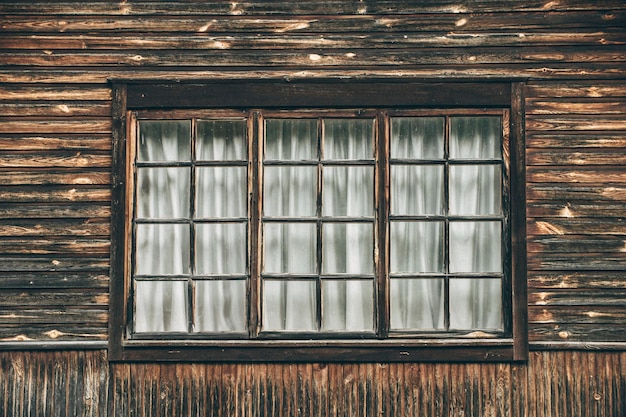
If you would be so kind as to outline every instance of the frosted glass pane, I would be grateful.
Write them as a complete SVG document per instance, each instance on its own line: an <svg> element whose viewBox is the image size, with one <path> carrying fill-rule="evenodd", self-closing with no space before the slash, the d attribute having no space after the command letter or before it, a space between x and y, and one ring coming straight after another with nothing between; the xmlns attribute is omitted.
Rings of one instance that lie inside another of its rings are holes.
<svg viewBox="0 0 626 417"><path fill-rule="evenodd" d="M190 241L189 226L185 224L137 224L135 231L136 235L135 264L136 274L143 275L189 274L189 255Z"/></svg>
<svg viewBox="0 0 626 417"><path fill-rule="evenodd" d="M322 285L322 330L327 331L372 331L374 326L373 317L373 312L374 294L372 281L342 280L323 280Z"/></svg>
<svg viewBox="0 0 626 417"><path fill-rule="evenodd" d="M283 281L267 280L264 283L263 298L263 330L281 330L304 331L312 331L316 330L316 285L315 281L302 280L300 281Z"/></svg>
<svg viewBox="0 0 626 417"><path fill-rule="evenodd" d="M488 116L478 116L474 117L450 117L450 158L469 159L476 159L501 158L501 145L502 129L500 117Z"/></svg>
<svg viewBox="0 0 626 417"><path fill-rule="evenodd" d="M417 166L407 165L393 165L391 168L391 213L395 215L439 215L443 214L444 171L442 166L432 165Z"/></svg>
<svg viewBox="0 0 626 417"><path fill-rule="evenodd" d="M493 221L483 222L456 221L450 223L450 272L454 273L461 272L493 272L497 273L502 272L501 229L501 223Z"/></svg>
<svg viewBox="0 0 626 417"><path fill-rule="evenodd" d="M444 127L445 119L441 117L395 117L391 119L391 158L412 159L439 159L443 158L444 143Z"/></svg>
<svg viewBox="0 0 626 417"><path fill-rule="evenodd" d="M318 155L317 146L318 140L317 123L317 119L271 119L265 121L265 159L274 160L318 160Z"/></svg>
<svg viewBox="0 0 626 417"><path fill-rule="evenodd" d="M430 272L438 273L443 272L443 222L392 222L390 226L391 273L426 273Z"/></svg>
<svg viewBox="0 0 626 417"><path fill-rule="evenodd" d="M279 167L272 166L264 168L264 216L282 216L293 217L312 216L316 215L317 207L317 168L308 166L295 166Z"/></svg>
<svg viewBox="0 0 626 417"><path fill-rule="evenodd" d="M292 273L311 274L316 273L316 244L317 240L316 227L315 223L265 223L263 228L264 248L264 272L269 273Z"/></svg>
<svg viewBox="0 0 626 417"><path fill-rule="evenodd" d="M204 218L247 217L247 175L245 167L202 167L196 169L196 217Z"/></svg>
<svg viewBox="0 0 626 417"><path fill-rule="evenodd" d="M138 123L139 127L137 157L138 161L190 161L191 123L188 119L180 121L141 121Z"/></svg>
<svg viewBox="0 0 626 417"><path fill-rule="evenodd" d="M190 187L190 172L189 168L170 168L161 167L157 168L137 168L136 202L137 218L184 218L189 217Z"/></svg>
<svg viewBox="0 0 626 417"><path fill-rule="evenodd" d="M328 216L373 216L374 212L373 190L374 186L373 167L368 166L350 167L334 167L324 167L323 200L323 215Z"/></svg>
<svg viewBox="0 0 626 417"><path fill-rule="evenodd" d="M323 242L323 264L322 269L325 274L343 273L354 274L373 274L373 225L370 223L325 223L322 230Z"/></svg>
<svg viewBox="0 0 626 417"><path fill-rule="evenodd" d="M242 280L236 281L197 281L195 284L195 295L196 317L194 328L195 332L242 332L246 331L246 318L247 314L246 305L246 282Z"/></svg>
<svg viewBox="0 0 626 417"><path fill-rule="evenodd" d="M246 160L246 122L242 120L200 120L197 123L196 158L200 160L221 161Z"/></svg>
<svg viewBox="0 0 626 417"><path fill-rule="evenodd" d="M450 279L450 329L502 329L502 296L501 281L498 279Z"/></svg>
<svg viewBox="0 0 626 417"><path fill-rule="evenodd" d="M187 332L188 328L187 305L187 283L184 281L137 281L135 289L135 332L139 333L144 332Z"/></svg>
<svg viewBox="0 0 626 417"><path fill-rule="evenodd" d="M246 223L208 223L208 224L196 224L196 274L245 274L247 269L247 250Z"/></svg>
<svg viewBox="0 0 626 417"><path fill-rule="evenodd" d="M456 165L450 167L450 213L454 215L496 215L501 213L501 186L500 167L491 165Z"/></svg>
<svg viewBox="0 0 626 417"><path fill-rule="evenodd" d="M328 119L324 120L324 159L337 160L364 159L373 159L373 142L374 134L373 125L373 120Z"/></svg>
<svg viewBox="0 0 626 417"><path fill-rule="evenodd" d="M392 278L390 281L390 303L391 325L391 330L432 330L444 328L444 284L442 279L396 279Z"/></svg>

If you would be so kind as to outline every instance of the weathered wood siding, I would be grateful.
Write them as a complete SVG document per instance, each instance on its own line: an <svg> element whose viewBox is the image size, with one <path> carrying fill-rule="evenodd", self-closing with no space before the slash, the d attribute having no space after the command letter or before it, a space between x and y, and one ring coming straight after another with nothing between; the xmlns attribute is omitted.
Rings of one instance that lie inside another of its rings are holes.
<svg viewBox="0 0 626 417"><path fill-rule="evenodd" d="M0 345L16 349L34 342L53 348L86 341L104 348L107 339L111 193L111 93L108 78L179 79L298 79L302 78L460 80L525 80L527 162L529 336L533 350L528 364L393 364L208 365L108 364L104 351L8 351L0 353L0 416L146 416L213 415L222 416L373 415L626 416L626 355L622 352L536 351L551 346L583 348L597 342L608 346L626 340L626 4L622 1L565 0L561 1L475 0L381 1L185 1L167 2L8 2L0 2Z"/></svg>
<svg viewBox="0 0 626 417"><path fill-rule="evenodd" d="M626 353L563 351L532 352L528 365L522 364L310 364L288 365L150 364L116 365L110 370L104 351L69 351L65 352L0 352L0 417L103 417L107 416L166 417L258 417L267 416L354 417L443 416L614 417L626 416Z"/></svg>

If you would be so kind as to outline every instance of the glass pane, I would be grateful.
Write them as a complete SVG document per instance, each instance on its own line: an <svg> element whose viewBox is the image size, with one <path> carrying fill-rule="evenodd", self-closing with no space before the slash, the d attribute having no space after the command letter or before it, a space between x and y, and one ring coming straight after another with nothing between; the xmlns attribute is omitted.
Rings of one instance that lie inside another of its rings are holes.
<svg viewBox="0 0 626 417"><path fill-rule="evenodd" d="M323 226L323 263L322 269L325 274L345 273L350 274L373 274L373 225L370 223L325 223Z"/></svg>
<svg viewBox="0 0 626 417"><path fill-rule="evenodd" d="M444 284L442 279L396 279L392 278L390 281L390 299L391 330L432 330L444 328Z"/></svg>
<svg viewBox="0 0 626 417"><path fill-rule="evenodd" d="M450 157L462 159L496 159L501 158L501 143L502 129L500 117L488 116L482 116L478 117L450 117Z"/></svg>
<svg viewBox="0 0 626 417"><path fill-rule="evenodd" d="M188 120L181 121L141 121L138 123L139 127L139 138L137 154L138 161L190 161L191 122Z"/></svg>
<svg viewBox="0 0 626 417"><path fill-rule="evenodd" d="M221 161L246 160L246 122L243 120L199 120L197 124L196 157L199 160Z"/></svg>
<svg viewBox="0 0 626 417"><path fill-rule="evenodd" d="M373 167L368 166L350 167L324 167L323 200L323 215L328 216L373 216L374 212L373 191L374 186L373 171Z"/></svg>
<svg viewBox="0 0 626 417"><path fill-rule="evenodd" d="M443 214L443 196L444 186L443 182L444 174L443 166L431 165L418 166L406 165L393 165L391 168L391 213L395 215L439 215Z"/></svg>
<svg viewBox="0 0 626 417"><path fill-rule="evenodd" d="M333 160L368 159L373 158L373 142L374 134L373 125L373 120L332 119L325 119L324 122L324 159Z"/></svg>
<svg viewBox="0 0 626 417"><path fill-rule="evenodd" d="M501 186L500 167L492 165L456 165L450 167L450 213L456 215L489 215L500 214L501 210Z"/></svg>
<svg viewBox="0 0 626 417"><path fill-rule="evenodd" d="M187 305L187 285L186 281L137 281L135 291L135 332L139 333L144 332L187 332L188 328Z"/></svg>
<svg viewBox="0 0 626 417"><path fill-rule="evenodd" d="M264 216L285 216L290 217L315 216L317 211L317 168L308 166L295 166L279 167L272 166L264 168Z"/></svg>
<svg viewBox="0 0 626 417"><path fill-rule="evenodd" d="M317 240L316 231L316 225L313 223L265 223L263 228L264 248L264 272L269 273L291 273L312 274L316 273L316 244Z"/></svg>
<svg viewBox="0 0 626 417"><path fill-rule="evenodd" d="M312 331L316 330L316 282L307 280L291 281L264 280L263 303L263 330L279 330Z"/></svg>
<svg viewBox="0 0 626 417"><path fill-rule="evenodd" d="M390 230L391 273L439 273L443 272L443 222L415 222L391 222Z"/></svg>
<svg viewBox="0 0 626 417"><path fill-rule="evenodd" d="M443 158L444 141L444 127L445 119L441 117L395 117L391 119L391 157L405 159L439 159Z"/></svg>
<svg viewBox="0 0 626 417"><path fill-rule="evenodd" d="M189 253L190 241L189 226L185 224L137 224L135 231L136 235L135 266L136 274L145 275L189 274Z"/></svg>
<svg viewBox="0 0 626 417"><path fill-rule="evenodd" d="M323 310L322 323L322 330L327 331L372 331L374 326L373 323L373 312L374 294L372 281L342 280L324 280L322 283L322 306Z"/></svg>
<svg viewBox="0 0 626 417"><path fill-rule="evenodd" d="M196 218L204 218L247 217L247 175L245 167L202 167L196 169L196 180L197 184L196 197Z"/></svg>
<svg viewBox="0 0 626 417"><path fill-rule="evenodd" d="M450 325L451 329L502 329L502 296L501 281L498 279L450 279Z"/></svg>
<svg viewBox="0 0 626 417"><path fill-rule="evenodd" d="M197 281L195 284L195 295L196 317L194 328L195 332L242 332L246 331L246 318L247 314L246 305L246 282L242 280L235 281Z"/></svg>
<svg viewBox="0 0 626 417"><path fill-rule="evenodd" d="M196 224L196 274L245 274L247 269L247 264L246 260L247 254L246 223L208 223L208 224Z"/></svg>
<svg viewBox="0 0 626 417"><path fill-rule="evenodd" d="M170 168L160 167L158 168L137 168L137 183L136 188L137 192L136 201L137 218L185 218L189 217L190 185L190 172L189 168Z"/></svg>
<svg viewBox="0 0 626 417"><path fill-rule="evenodd" d="M318 160L317 141L317 119L271 119L265 121L265 159L274 160Z"/></svg>
<svg viewBox="0 0 626 417"><path fill-rule="evenodd" d="M450 223L450 273L465 272L493 272L497 273L502 272L501 229L501 223L496 221L482 222L456 221Z"/></svg>

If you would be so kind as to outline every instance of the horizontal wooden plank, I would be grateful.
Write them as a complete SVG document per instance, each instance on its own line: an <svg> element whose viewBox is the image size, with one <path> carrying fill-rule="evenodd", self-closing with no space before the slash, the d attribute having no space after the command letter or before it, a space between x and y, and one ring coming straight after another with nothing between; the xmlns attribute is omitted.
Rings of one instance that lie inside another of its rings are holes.
<svg viewBox="0 0 626 417"><path fill-rule="evenodd" d="M89 135L85 134L47 135L0 135L0 148L3 152L10 151L45 151L49 152L58 151L90 151L91 154L95 151L101 151L110 152L112 147L111 133L105 133L103 134L93 134Z"/></svg>
<svg viewBox="0 0 626 417"><path fill-rule="evenodd" d="M111 113L111 107L109 103L103 102L96 102L92 103L86 102L60 102L56 101L52 102L12 102L0 101L0 114L4 117L10 116L19 117L29 117L33 116L40 117L69 117L88 116L110 117Z"/></svg>
<svg viewBox="0 0 626 417"><path fill-rule="evenodd" d="M528 270L543 271L621 271L626 271L626 255L623 253L609 255L605 253L593 253L553 254L547 254L533 253L528 255L528 261L527 266Z"/></svg>
<svg viewBox="0 0 626 417"><path fill-rule="evenodd" d="M46 185L50 184L57 185L90 185L94 184L101 185L107 185L111 183L111 176L110 172L86 170L77 172L73 169L68 172L50 171L45 170L27 171L7 171L0 168L0 185Z"/></svg>
<svg viewBox="0 0 626 417"><path fill-rule="evenodd" d="M589 218L596 218L600 217L609 218L621 218L626 210L626 201L600 201L596 202L592 201L562 201L556 200L552 202L540 201L529 201L527 204L527 215L529 218L548 217L559 217L570 218L574 217Z"/></svg>
<svg viewBox="0 0 626 417"><path fill-rule="evenodd" d="M528 252L555 253L565 253L575 256L580 256L584 258L586 253L604 253L624 256L626 263L626 227L622 227L623 234L615 236L603 234L571 235L532 235L528 237L527 248ZM542 224L537 225L538 229L547 228L552 230L558 226L549 221L549 226ZM534 223L530 219L529 223Z"/></svg>
<svg viewBox="0 0 626 417"><path fill-rule="evenodd" d="M567 323L563 324L535 324L529 325L529 339L531 342L540 341L565 341L589 343L594 342L604 342L608 341L615 342L626 342L626 326L622 324L611 323L609 324L570 324Z"/></svg>
<svg viewBox="0 0 626 417"><path fill-rule="evenodd" d="M32 239L0 238L0 253L5 256L10 255L51 255L74 256L88 257L99 256L106 256L110 254L110 239L64 239L60 238L48 239Z"/></svg>
<svg viewBox="0 0 626 417"><path fill-rule="evenodd" d="M565 99L565 101L558 101L541 98L539 99L527 98L525 102L526 115L557 115L580 114L603 116L606 115L620 115L624 114L626 106L626 98L618 99L613 98L609 101L596 98L588 99Z"/></svg>
<svg viewBox="0 0 626 417"><path fill-rule="evenodd" d="M100 219L110 218L111 214L111 207L109 201L99 202L89 202L49 204L33 203L20 203L16 201L11 202L7 201L0 204L0 218L5 219L25 219L48 218L102 218Z"/></svg>
<svg viewBox="0 0 626 417"><path fill-rule="evenodd" d="M87 327L105 327L108 323L108 309L106 306L98 309L88 308L78 308L54 307L48 308L44 306L33 308L5 308L0 305L0 320L3 324L10 325L14 324L25 327L34 326L45 324L54 324L62 329L67 325L74 326L79 325Z"/></svg>
<svg viewBox="0 0 626 417"><path fill-rule="evenodd" d="M449 64L445 65L410 67L385 67L341 68L327 67L320 69L312 66L293 68L276 67L271 69L258 67L230 69L225 67L213 71L210 66L198 68L192 70L184 69L139 67L115 68L91 68L87 71L71 67L39 69L0 67L0 83L31 83L52 84L65 83L69 84L102 83L110 79L159 80L169 81L176 80L256 80L268 80L335 79L342 80L357 79L361 81L369 79L397 79L399 75L405 79L435 80L439 82L443 79L450 80L518 78L534 80L554 79L552 78L577 80L581 77L599 79L626 77L626 66L602 65L595 63L554 63L549 65L541 62L534 63L504 65L500 63L477 66L472 64L460 65Z"/></svg>
<svg viewBox="0 0 626 417"><path fill-rule="evenodd" d="M7 186L0 186L0 203L4 204L9 203L41 203L45 204L54 203L111 203L111 192L110 187L77 185L73 186L49 186L23 186L19 187Z"/></svg>
<svg viewBox="0 0 626 417"><path fill-rule="evenodd" d="M622 306L626 306L626 290L612 288L603 290L597 289L588 289L584 291L579 291L575 289L559 289L530 292L528 295L529 306Z"/></svg>
<svg viewBox="0 0 626 417"><path fill-rule="evenodd" d="M46 86L0 85L0 100L24 101L43 100L51 101L55 100L67 102L68 101L111 101L111 90L107 86L99 85L85 85L75 86L63 85L64 81L59 81L60 85L56 86L44 85ZM104 80L100 82L106 82L106 78Z"/></svg>
<svg viewBox="0 0 626 417"><path fill-rule="evenodd" d="M101 289L66 289L61 290L47 289L28 289L14 290L12 289L0 290L0 309L6 310L10 307L26 308L31 307L39 307L43 308L56 306L61 307L83 307L81 308L95 307L108 308L108 302L109 298L108 291Z"/></svg>
<svg viewBox="0 0 626 417"><path fill-rule="evenodd" d="M2 255L0 258L0 272L75 272L79 271L108 273L110 265L108 257L79 258L77 257L52 256L48 257L19 256L6 256Z"/></svg>
<svg viewBox="0 0 626 417"><path fill-rule="evenodd" d="M566 148L570 149L585 148L619 148L614 151L620 153L622 148L626 149L626 136L621 132L603 132L597 133L579 132L573 133L551 132L528 132L526 136L526 146L529 148Z"/></svg>
<svg viewBox="0 0 626 417"><path fill-rule="evenodd" d="M407 65L470 64L477 66L481 64L564 63L595 62L615 66L622 62L626 62L626 54L621 47L589 48L560 46L552 48L482 48L474 47L470 50L463 48L421 48L419 54L413 49L399 49L365 50L351 49L338 51L322 49L292 50L268 50L246 51L217 50L214 54L206 51L150 51L150 50L86 52L49 51L49 53L12 51L0 52L0 62L7 66L42 67L77 66L90 67L111 66L118 67L131 66L192 68L197 67L226 67L230 68L243 67L247 68L280 66L285 67L312 66L316 67L339 66L370 66Z"/></svg>
<svg viewBox="0 0 626 417"><path fill-rule="evenodd" d="M88 134L91 133L104 133L111 132L112 126L110 118L95 118L91 119L84 118L80 120L69 120L65 118L32 119L28 118L0 117L0 134L32 133L37 134L53 134L76 133Z"/></svg>
<svg viewBox="0 0 626 417"><path fill-rule="evenodd" d="M7 32L52 33L91 32L137 32L204 33L228 33L243 32L266 33L341 33L357 32L362 33L397 31L408 32L442 31L449 32L508 30L527 30L550 27L558 27L562 29L623 27L626 22L626 10L590 11L584 10L577 13L542 11L538 12L494 13L445 13L375 16L368 15L350 16L244 16L225 17L216 15L208 17L198 16L118 16L114 18L71 16L44 16L40 19L31 17L15 16L0 22L0 29Z"/></svg>
<svg viewBox="0 0 626 417"><path fill-rule="evenodd" d="M617 271L583 271L566 272L558 271L554 272L548 271L529 271L527 276L529 291L534 293L541 289L568 289L577 290L583 292L587 289L626 289L626 280L623 279L623 272Z"/></svg>
<svg viewBox="0 0 626 417"><path fill-rule="evenodd" d="M623 82L617 80L609 81L588 81L578 80L574 82L560 82L542 83L536 84L531 82L525 86L525 97L534 99L545 98L551 99L560 98L591 98L600 99L621 98L626 97L626 87Z"/></svg>
<svg viewBox="0 0 626 417"><path fill-rule="evenodd" d="M614 218L591 219L571 218L552 218L528 219L527 224L527 232L530 236L545 235L615 235L622 236L626 235L626 219L622 217Z"/></svg>
<svg viewBox="0 0 626 417"><path fill-rule="evenodd" d="M626 166L612 166L608 165L602 167L560 166L538 167L540 166L528 166L526 170L527 176L526 178L527 182L542 183L565 183L588 184L626 184Z"/></svg>
<svg viewBox="0 0 626 417"><path fill-rule="evenodd" d="M626 34L619 30L607 31L592 29L566 32L547 29L542 32L528 32L521 35L517 32L494 31L487 33L474 34L452 33L422 33L332 34L270 34L260 37L255 34L215 35L208 33L194 33L183 36L175 34L168 36L153 33L143 34L132 33L99 35L85 34L77 37L70 34L34 35L27 36L5 35L0 43L0 49L13 50L40 50L50 54L57 50L80 50L84 52L99 50L121 51L128 50L202 50L206 51L267 50L343 49L347 50L425 48L431 47L446 48L450 47L525 46L585 46L622 45L626 43Z"/></svg>
<svg viewBox="0 0 626 417"><path fill-rule="evenodd" d="M22 326L14 327L4 326L0 328L0 341L10 342L11 341L19 342L38 341L71 341L94 340L106 340L108 334L106 326L101 327L71 326L66 325L61 327L56 324L42 324L35 326L34 325L21 327Z"/></svg>
<svg viewBox="0 0 626 417"><path fill-rule="evenodd" d="M532 183L527 186L527 199L531 202L535 200L544 200L561 201L565 203L585 203L593 201L597 203L621 204L626 198L626 187L618 186L575 186L565 187L561 184L554 184L537 185Z"/></svg>
<svg viewBox="0 0 626 417"><path fill-rule="evenodd" d="M36 237L41 236L53 236L57 237L66 236L97 236L108 237L110 234L110 221L104 222L98 219L91 220L75 219L57 219L21 220L8 220L0 219L0 237L5 237L32 236Z"/></svg>
<svg viewBox="0 0 626 417"><path fill-rule="evenodd" d="M144 15L184 15L188 14L203 15L231 15L235 16L260 15L277 15L305 14L320 15L329 14L342 15L385 14L450 13L487 11L496 12L519 11L548 11L607 10L624 8L623 2L616 0L606 0L600 3L583 0L569 0L565 5L559 2L529 1L524 2L479 0L470 1L446 0L413 2L394 0L363 0L356 3L333 0L326 0L322 5L319 1L306 0L295 3L246 0L233 3L214 1L179 1L166 3L151 1L141 1L129 3L89 2L81 2L79 6L74 2L62 1L53 3L37 1L24 3L14 1L3 3L1 9L4 14L21 15L40 15L44 10L47 15L104 15L111 16Z"/></svg>
<svg viewBox="0 0 626 417"><path fill-rule="evenodd" d="M86 169L101 168L109 168L111 165L111 155L107 153L87 153L83 151L53 151L45 152L8 152L0 153L0 169L12 168L13 169L36 168L80 168Z"/></svg>
<svg viewBox="0 0 626 417"><path fill-rule="evenodd" d="M526 115L526 130L530 132L536 131L615 131L626 130L626 120L621 116L608 116L604 115L600 116L576 115L569 116L565 115L544 116L534 115Z"/></svg>
<svg viewBox="0 0 626 417"><path fill-rule="evenodd" d="M37 289L85 288L98 288L105 289L109 287L109 273L87 272L76 273L55 271L55 272L44 271L39 273L33 272L0 272L0 288L7 289L22 289L26 288Z"/></svg>
<svg viewBox="0 0 626 417"><path fill-rule="evenodd" d="M543 149L539 148L528 148L526 154L526 161L528 165L553 165L568 166L575 165L579 166L584 165L600 165L609 167L613 165L620 171L626 162L626 149L616 148L584 148L570 149L564 148L560 149L554 148Z"/></svg>
<svg viewBox="0 0 626 417"><path fill-rule="evenodd" d="M596 324L620 324L624 322L626 318L626 309L622 307L589 306L583 307L555 307L551 306L547 307L542 307L530 306L528 314L529 316L529 323L566 323L571 324L575 323Z"/></svg>

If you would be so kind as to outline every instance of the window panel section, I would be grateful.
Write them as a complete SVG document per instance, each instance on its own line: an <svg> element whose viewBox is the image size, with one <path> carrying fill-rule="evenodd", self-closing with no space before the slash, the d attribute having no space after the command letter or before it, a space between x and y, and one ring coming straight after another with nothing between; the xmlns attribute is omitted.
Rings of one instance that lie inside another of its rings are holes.
<svg viewBox="0 0 626 417"><path fill-rule="evenodd" d="M324 216L349 216L353 217L364 216L373 216L374 212L373 187L374 181L374 169L370 166L325 166L323 173L323 207L322 211Z"/></svg>
<svg viewBox="0 0 626 417"><path fill-rule="evenodd" d="M264 216L299 217L306 217L315 216L317 209L317 168L309 166L266 166L264 170Z"/></svg>
<svg viewBox="0 0 626 417"><path fill-rule="evenodd" d="M189 216L190 186L190 168L163 167L153 168L139 167L137 170L136 218L145 218L161 219L170 218L184 218Z"/></svg>
<svg viewBox="0 0 626 417"><path fill-rule="evenodd" d="M501 149L502 127L500 117L486 116L474 116L470 117L450 117L450 157L454 159L497 159L501 158Z"/></svg>
<svg viewBox="0 0 626 417"><path fill-rule="evenodd" d="M196 218L234 218L247 216L247 171L245 167L231 167L196 167Z"/></svg>
<svg viewBox="0 0 626 417"><path fill-rule="evenodd" d="M134 328L136 333L151 332L186 332L188 327L187 304L187 285L186 281L137 281L135 288L135 324Z"/></svg>
<svg viewBox="0 0 626 417"><path fill-rule="evenodd" d="M189 224L136 224L135 229L135 274L140 275L158 275L189 274L190 236Z"/></svg>
<svg viewBox="0 0 626 417"><path fill-rule="evenodd" d="M196 274L203 275L214 275L247 274L247 231L245 223L232 223L220 222L216 223L197 224L195 236L196 248L195 252L196 268Z"/></svg>
<svg viewBox="0 0 626 417"><path fill-rule="evenodd" d="M500 279L487 279L469 278L467 279L450 279L450 303L455 307L450 310L450 325L451 329L465 330L476 329L502 329L502 285Z"/></svg>
<svg viewBox="0 0 626 417"><path fill-rule="evenodd" d="M390 316L391 321L390 326L392 330L408 330L423 331L444 329L444 304L445 288L443 279L426 279L392 278L390 282L391 306Z"/></svg>
<svg viewBox="0 0 626 417"><path fill-rule="evenodd" d="M450 273L502 273L502 238L501 223L496 221L483 221L479 222L463 221L450 222Z"/></svg>
<svg viewBox="0 0 626 417"><path fill-rule="evenodd" d="M139 161L154 162L177 161L190 161L191 123L187 120L180 121L139 121L139 137L137 149L137 157Z"/></svg>
<svg viewBox="0 0 626 417"><path fill-rule="evenodd" d="M440 165L393 165L391 169L391 211L393 215L443 215L444 205L444 168Z"/></svg>
<svg viewBox="0 0 626 417"><path fill-rule="evenodd" d="M274 222L264 224L263 238L264 244L264 273L316 274L316 259L317 235L315 223L292 223L282 222L278 223Z"/></svg>
<svg viewBox="0 0 626 417"><path fill-rule="evenodd" d="M372 331L374 324L374 293L373 282L370 280L322 280L322 331Z"/></svg>
<svg viewBox="0 0 626 417"><path fill-rule="evenodd" d="M393 117L391 120L391 158L414 159L439 159L443 158L444 152L444 131L445 119L442 117Z"/></svg>
<svg viewBox="0 0 626 417"><path fill-rule="evenodd" d="M317 120L313 119L270 119L265 121L265 159L272 160L288 160L292 161L313 160L318 159Z"/></svg>
<svg viewBox="0 0 626 417"><path fill-rule="evenodd" d="M196 310L194 328L195 332L245 332L247 327L246 324L247 310L246 301L246 282L242 280L212 280L210 281L196 281L194 294Z"/></svg>
<svg viewBox="0 0 626 417"><path fill-rule="evenodd" d="M198 120L197 125L196 152L196 159L202 161L240 161L246 159L246 120Z"/></svg>
<svg viewBox="0 0 626 417"><path fill-rule="evenodd" d="M373 120L330 119L325 119L323 123L324 129L324 159L329 160L350 160L373 159L373 129L374 125Z"/></svg>
<svg viewBox="0 0 626 417"><path fill-rule="evenodd" d="M349 222L347 223L325 223L322 230L323 242L323 253L322 272L325 274L373 274L373 226L368 223L361 223Z"/></svg>
<svg viewBox="0 0 626 417"><path fill-rule="evenodd" d="M487 215L499 215L501 212L501 175L500 166L492 165L454 165L450 167L450 201L449 205L450 213L454 215L468 215L472 216Z"/></svg>
<svg viewBox="0 0 626 417"><path fill-rule="evenodd" d="M316 282L311 280L296 280L292 281L282 280L265 280L263 291L263 330L270 331L317 331L316 316L316 308L317 304L316 293Z"/></svg>
<svg viewBox="0 0 626 417"><path fill-rule="evenodd" d="M439 221L409 221L405 222L393 221L390 226L391 273L444 273L444 223Z"/></svg>

